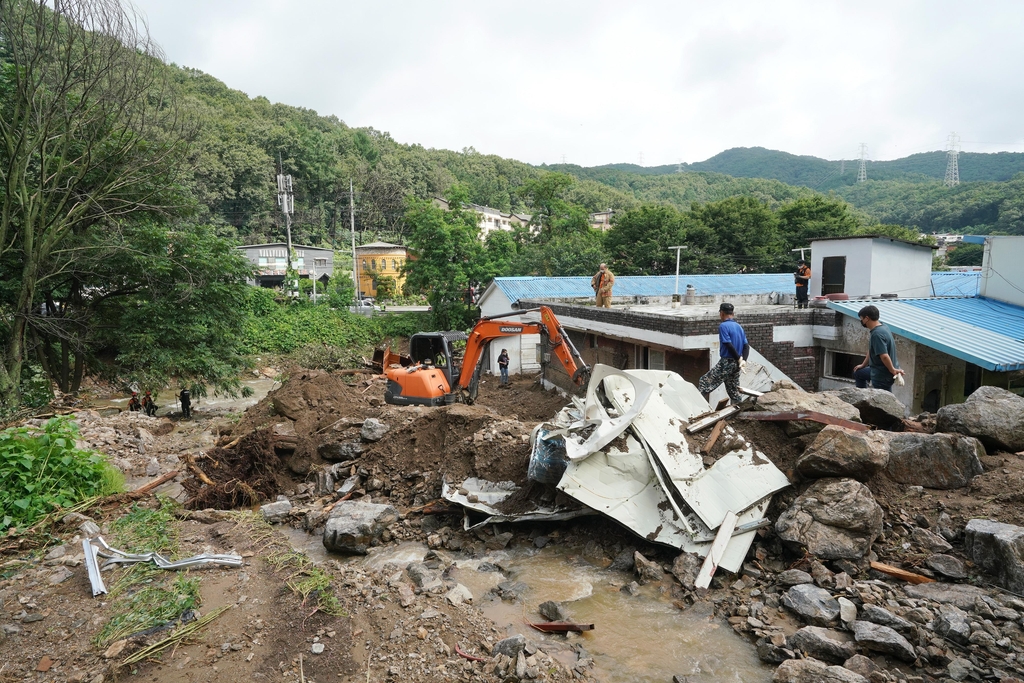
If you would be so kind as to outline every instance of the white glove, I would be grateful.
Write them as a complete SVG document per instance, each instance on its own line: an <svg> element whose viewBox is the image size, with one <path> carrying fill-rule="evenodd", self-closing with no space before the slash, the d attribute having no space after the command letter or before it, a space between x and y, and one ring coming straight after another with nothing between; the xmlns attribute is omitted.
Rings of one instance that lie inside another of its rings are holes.
<svg viewBox="0 0 1024 683"><path fill-rule="evenodd" d="M741 358L740 358L738 362L739 366L741 372L743 372L747 363L745 359Z"/></svg>
<svg viewBox="0 0 1024 683"><path fill-rule="evenodd" d="M904 378L903 373L898 373L900 374L895 375L894 381L897 386L905 386L905 382Z"/></svg>

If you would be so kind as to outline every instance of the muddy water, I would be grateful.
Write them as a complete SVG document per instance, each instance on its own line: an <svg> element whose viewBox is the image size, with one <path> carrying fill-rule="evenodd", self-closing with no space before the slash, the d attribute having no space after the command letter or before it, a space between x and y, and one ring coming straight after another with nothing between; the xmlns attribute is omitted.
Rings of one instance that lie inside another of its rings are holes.
<svg viewBox="0 0 1024 683"><path fill-rule="evenodd" d="M475 605L509 636L520 632L532 640L545 642L549 653L570 663L576 658L567 646L580 643L594 660L594 675L605 683L658 683L671 681L674 675L685 676L690 683L760 683L770 681L774 670L760 663L752 646L734 634L726 622L713 616L711 603L699 603L682 612L653 586L643 586L635 597L619 590L634 579L633 575L590 566L559 546L548 546L542 550L530 548L495 552L481 558L456 557L456 566L448 576L471 590ZM343 558L325 553L320 536L282 527L292 546L315 560L340 559L380 570L396 569L424 559L428 549L422 544L410 542L374 549L366 558ZM526 625L527 620L540 621L536 607L547 599L563 603L573 621L596 624L594 631L566 636L540 633ZM506 603L487 594L501 582L511 579L529 585L522 602ZM483 563L501 566L502 572L478 570Z"/></svg>
<svg viewBox="0 0 1024 683"><path fill-rule="evenodd" d="M262 400L279 383L275 380L261 377L252 379L242 380L241 385L254 390L250 397L211 396L192 399L193 411L223 413L240 412ZM180 408L176 399L179 390L176 385L155 393L158 407L158 416L180 413ZM89 402L89 407L94 409L115 408L127 410L129 395L116 394L95 398Z"/></svg>

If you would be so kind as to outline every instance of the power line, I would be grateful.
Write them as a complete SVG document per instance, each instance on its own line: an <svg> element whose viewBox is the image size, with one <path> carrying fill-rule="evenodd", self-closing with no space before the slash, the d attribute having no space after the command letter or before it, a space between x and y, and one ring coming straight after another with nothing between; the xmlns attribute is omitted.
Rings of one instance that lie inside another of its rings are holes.
<svg viewBox="0 0 1024 683"><path fill-rule="evenodd" d="M960 149L960 137L955 132L951 132L947 139L947 166L944 181L945 186L952 188L960 184L958 165L958 157Z"/></svg>
<svg viewBox="0 0 1024 683"><path fill-rule="evenodd" d="M860 143L860 158L857 182L865 182L867 179L867 171L866 169L867 153L868 148L866 143Z"/></svg>

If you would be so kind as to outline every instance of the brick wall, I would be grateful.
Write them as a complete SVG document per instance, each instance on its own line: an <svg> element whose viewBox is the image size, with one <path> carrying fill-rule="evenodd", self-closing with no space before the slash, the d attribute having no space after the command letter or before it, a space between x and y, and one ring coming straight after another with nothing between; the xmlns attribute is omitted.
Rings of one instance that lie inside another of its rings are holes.
<svg viewBox="0 0 1024 683"><path fill-rule="evenodd" d="M777 310L739 314L736 319L742 325L752 347L806 390L815 391L823 371L824 350L818 346L796 347L793 342L774 342L774 326L812 325L833 327L841 325L842 315L829 309L796 309L780 305ZM545 302L523 302L524 307L542 304L549 306L559 317L593 321L682 336L695 336L717 334L719 320L715 318L690 319L622 309L600 309L595 307ZM570 335L588 364L599 362L618 367L633 367L632 343L600 337L597 349L585 348L585 336L571 331ZM623 366L623 359L628 356L628 363Z"/></svg>

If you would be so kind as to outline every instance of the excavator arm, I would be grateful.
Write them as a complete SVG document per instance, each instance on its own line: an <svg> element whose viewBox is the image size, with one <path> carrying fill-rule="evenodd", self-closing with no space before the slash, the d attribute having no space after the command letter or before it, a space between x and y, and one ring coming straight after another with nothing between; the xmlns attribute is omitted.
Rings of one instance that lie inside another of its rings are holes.
<svg viewBox="0 0 1024 683"><path fill-rule="evenodd" d="M519 336L526 334L540 334L547 339L555 355L575 384L579 386L586 385L590 375L590 370L549 307L541 306L537 309L528 309L515 312L519 314L538 309L541 317L540 323L521 323L504 320L496 320L492 317L481 319L470 332L457 387L464 392L470 402L476 398L482 357L487 344L497 338ZM509 316L501 314L502 319Z"/></svg>

